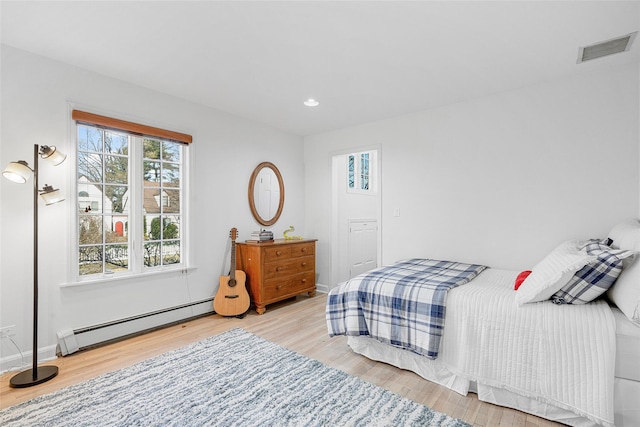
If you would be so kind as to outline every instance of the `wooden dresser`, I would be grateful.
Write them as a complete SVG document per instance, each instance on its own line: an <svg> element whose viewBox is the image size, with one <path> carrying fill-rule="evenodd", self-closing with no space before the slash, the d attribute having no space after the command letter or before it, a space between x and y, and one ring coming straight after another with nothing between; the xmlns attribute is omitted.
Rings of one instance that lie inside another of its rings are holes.
<svg viewBox="0 0 640 427"><path fill-rule="evenodd" d="M311 298L315 295L315 239L311 240L278 240L268 243L236 243L238 254L236 261L236 268L245 272L247 276L247 288L258 314L263 314L266 310L266 305L307 292Z"/></svg>

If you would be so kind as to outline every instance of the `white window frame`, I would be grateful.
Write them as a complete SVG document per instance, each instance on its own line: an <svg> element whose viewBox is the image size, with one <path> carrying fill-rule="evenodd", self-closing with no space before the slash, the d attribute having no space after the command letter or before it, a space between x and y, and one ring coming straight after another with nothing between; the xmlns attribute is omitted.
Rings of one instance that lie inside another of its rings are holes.
<svg viewBox="0 0 640 427"><path fill-rule="evenodd" d="M73 212L71 216L71 251L70 274L71 282L61 286L70 286L104 282L125 279L137 276L143 276L175 272L186 272L189 268L189 227L188 222L189 216L189 201L190 152L189 145L180 143L180 198L180 262L171 264L149 267L144 265L144 233L143 220L144 216L143 159L143 136L138 136L129 132L113 130L118 133L128 133L131 140L129 150L129 160L128 181L131 194L129 201L132 205L129 214L128 242L129 246L129 270L110 273L105 272L88 275L80 275L79 266L79 245L78 178L78 126L81 124L72 119L72 149L69 157L73 157L73 164L71 184L69 188L73 188ZM151 139L162 140L162 138L148 137Z"/></svg>

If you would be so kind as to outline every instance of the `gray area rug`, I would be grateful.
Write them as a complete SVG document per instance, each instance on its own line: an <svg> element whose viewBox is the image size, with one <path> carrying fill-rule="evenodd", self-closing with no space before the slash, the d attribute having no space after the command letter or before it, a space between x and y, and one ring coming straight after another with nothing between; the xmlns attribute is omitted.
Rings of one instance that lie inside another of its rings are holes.
<svg viewBox="0 0 640 427"><path fill-rule="evenodd" d="M250 426L255 425L278 426L465 426L469 425L338 370L284 348L241 329L235 329L147 360L127 368L119 370L0 411L0 426Z"/></svg>

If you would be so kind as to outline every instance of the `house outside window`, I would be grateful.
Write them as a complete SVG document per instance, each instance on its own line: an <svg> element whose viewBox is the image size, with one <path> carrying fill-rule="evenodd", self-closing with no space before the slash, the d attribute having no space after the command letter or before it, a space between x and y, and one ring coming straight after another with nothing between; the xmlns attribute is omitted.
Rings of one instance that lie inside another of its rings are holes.
<svg viewBox="0 0 640 427"><path fill-rule="evenodd" d="M143 273L165 267L182 267L185 263L185 237L183 231L185 214L184 195L185 154L187 146L183 143L108 129L79 122L77 126L77 258L77 276L81 279L102 277L106 275Z"/></svg>

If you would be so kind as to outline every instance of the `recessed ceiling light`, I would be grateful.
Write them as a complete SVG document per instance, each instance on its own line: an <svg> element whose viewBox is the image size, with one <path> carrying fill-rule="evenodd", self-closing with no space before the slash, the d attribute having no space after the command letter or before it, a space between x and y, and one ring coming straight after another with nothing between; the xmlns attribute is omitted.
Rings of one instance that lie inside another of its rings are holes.
<svg viewBox="0 0 640 427"><path fill-rule="evenodd" d="M305 106L314 107L320 104L319 103L316 99L310 98L304 102L304 104Z"/></svg>

